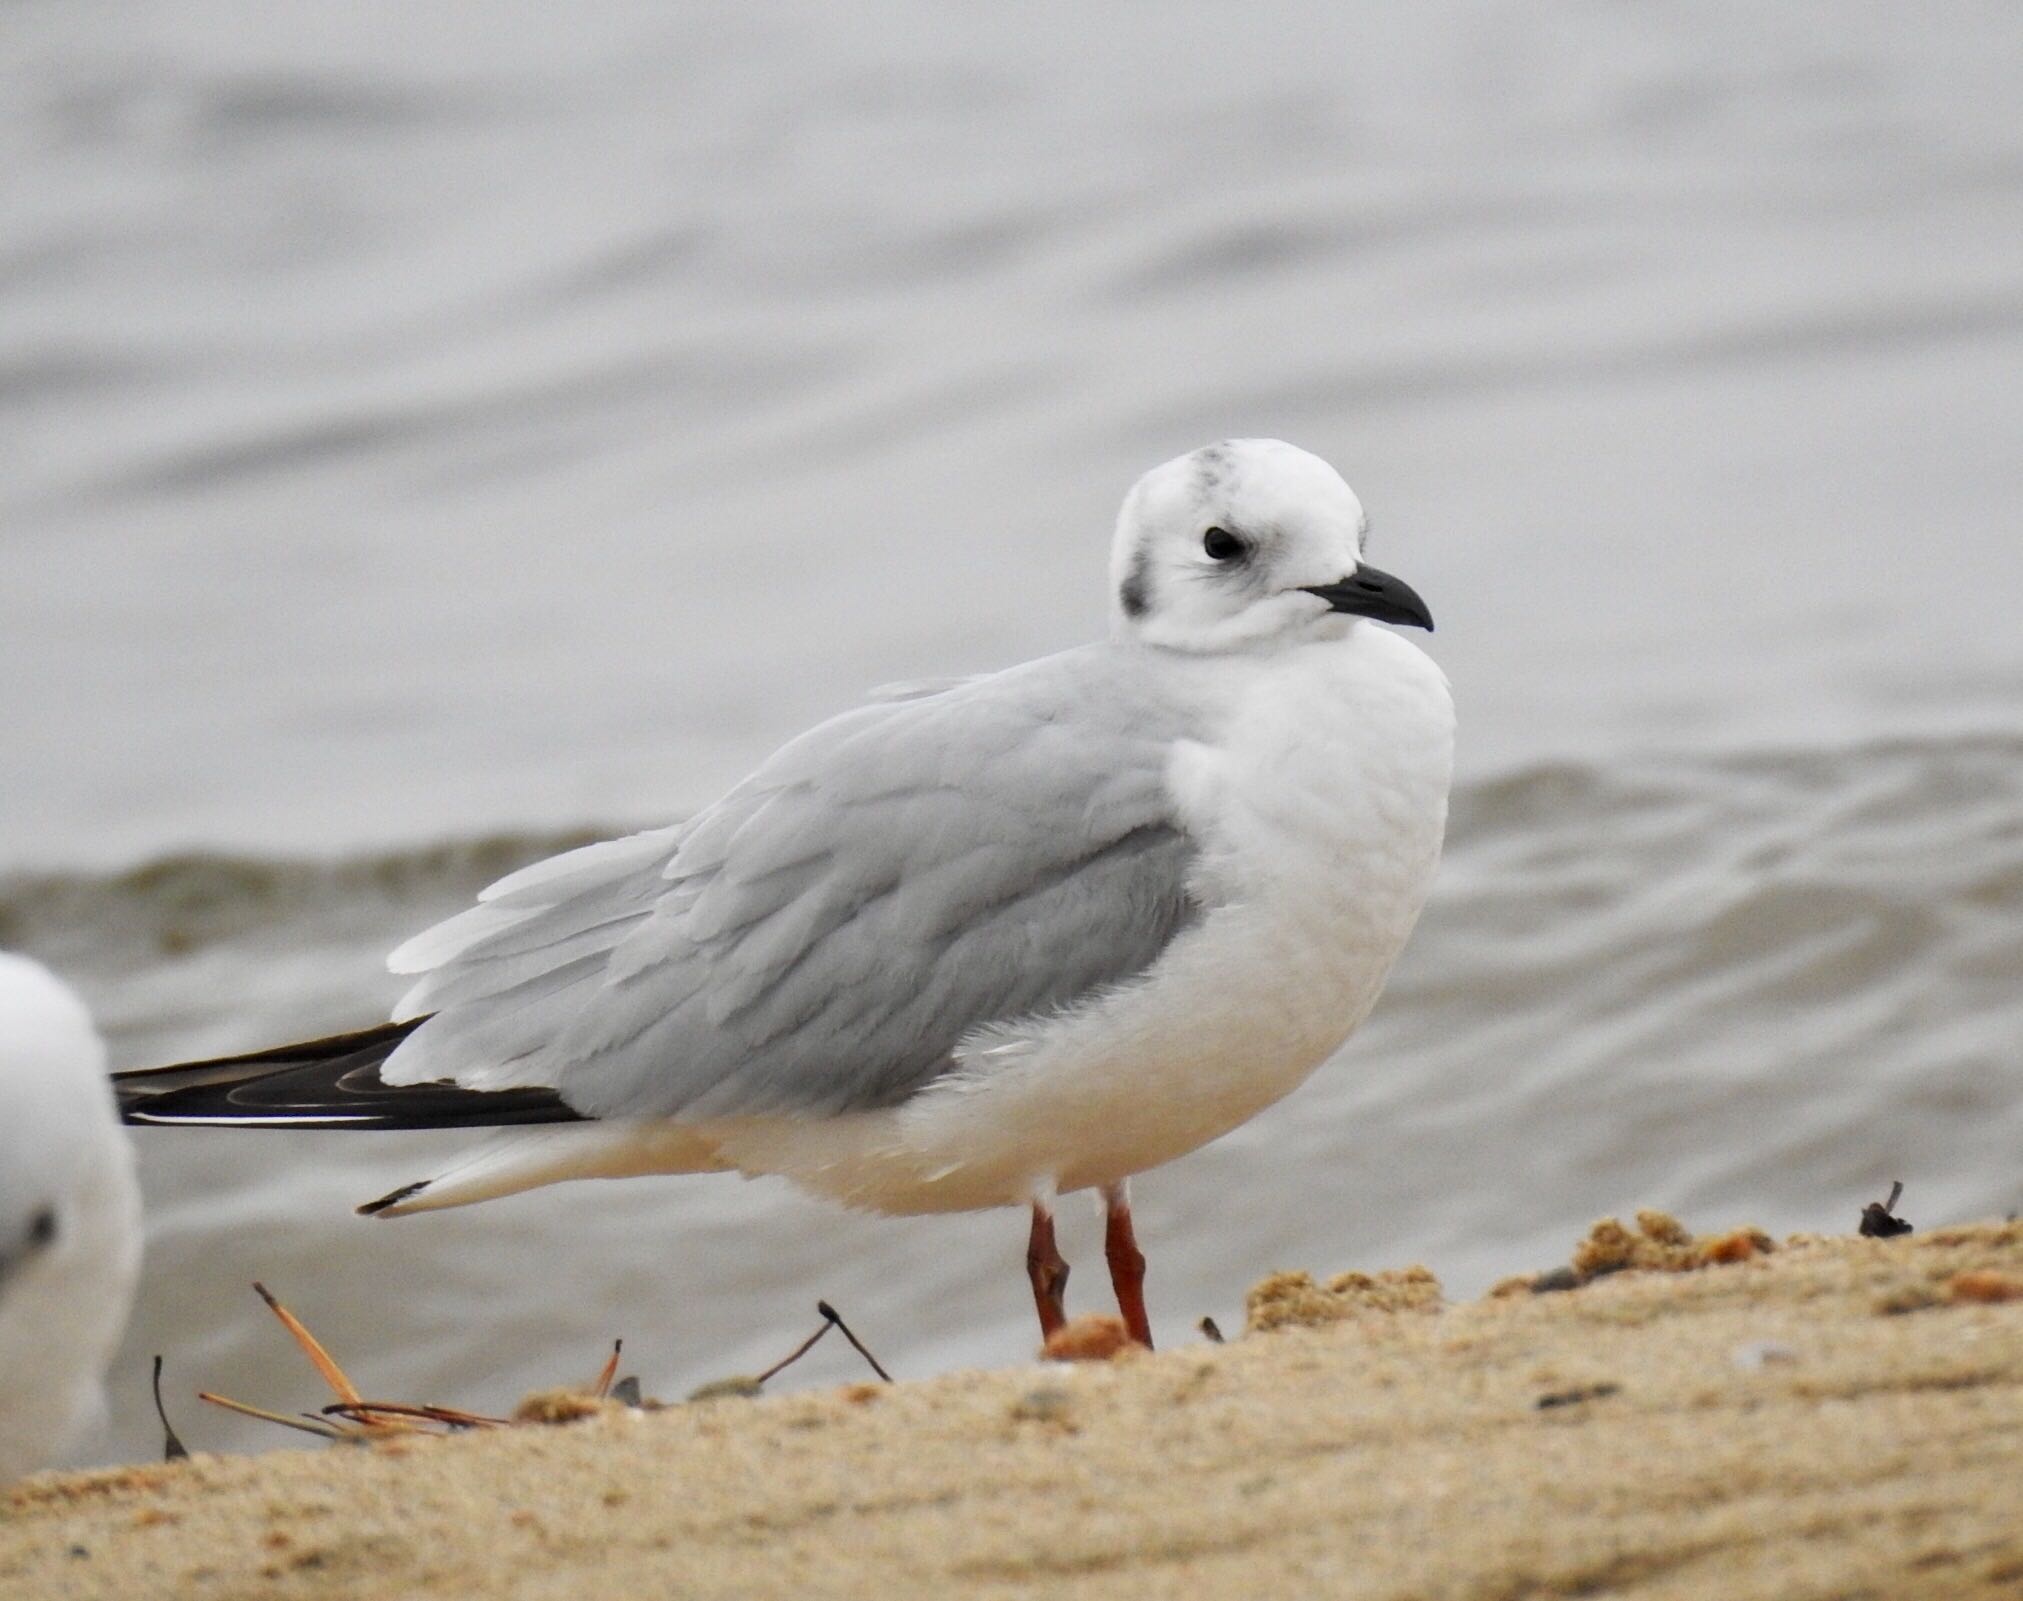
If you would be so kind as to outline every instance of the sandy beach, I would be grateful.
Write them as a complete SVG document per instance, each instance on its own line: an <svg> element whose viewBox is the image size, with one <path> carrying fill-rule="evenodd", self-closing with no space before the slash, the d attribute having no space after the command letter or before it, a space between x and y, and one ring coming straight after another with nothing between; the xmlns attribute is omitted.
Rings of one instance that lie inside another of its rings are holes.
<svg viewBox="0 0 2023 1601"><path fill-rule="evenodd" d="M1424 1269L1323 1279L1279 1273L1258 1284L1243 1337L1100 1362L1056 1363L760 1399L728 1397L645 1411L606 1402L578 1422L36 1478L0 1502L0 1591L11 1597L428 1597L1354 1594L1361 1597L2023 1595L2023 1222L1944 1228L1895 1239L1798 1237L1776 1244L1748 1229L1695 1240L1657 1214L1633 1224L1599 1228L1562 1269L1508 1280L1483 1300L1448 1306Z"/></svg>

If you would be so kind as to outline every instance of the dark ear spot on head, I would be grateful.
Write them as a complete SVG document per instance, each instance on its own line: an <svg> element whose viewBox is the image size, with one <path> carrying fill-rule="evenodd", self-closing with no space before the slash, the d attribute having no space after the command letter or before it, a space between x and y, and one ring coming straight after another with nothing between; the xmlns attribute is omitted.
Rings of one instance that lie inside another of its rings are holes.
<svg viewBox="0 0 2023 1601"><path fill-rule="evenodd" d="M59 1227L57 1215L53 1207L45 1206L36 1212L31 1221L27 1238L28 1244L33 1248L46 1247L55 1241Z"/></svg>
<svg viewBox="0 0 2023 1601"><path fill-rule="evenodd" d="M1149 609L1149 556L1142 546L1133 552L1129 569L1121 585L1119 593L1120 604L1126 616L1135 619L1140 617Z"/></svg>
<svg viewBox="0 0 2023 1601"><path fill-rule="evenodd" d="M1204 499L1221 488L1228 474L1230 459L1226 444L1217 444L1199 449L1194 455L1197 495Z"/></svg>

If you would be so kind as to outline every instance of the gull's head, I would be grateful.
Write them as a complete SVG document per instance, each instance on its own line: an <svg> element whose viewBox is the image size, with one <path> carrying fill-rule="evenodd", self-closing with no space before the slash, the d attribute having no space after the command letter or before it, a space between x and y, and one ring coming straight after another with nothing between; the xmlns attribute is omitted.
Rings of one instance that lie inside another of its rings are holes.
<svg viewBox="0 0 2023 1601"><path fill-rule="evenodd" d="M1271 643L1340 635L1360 617L1432 629L1431 616L1410 586L1362 562L1368 517L1341 475L1322 459L1279 440L1244 439L1204 447L1150 470L1129 492L1120 511L1112 554L1112 609L1116 631L1162 647L1201 652L1234 651Z"/></svg>
<svg viewBox="0 0 2023 1601"><path fill-rule="evenodd" d="M131 1148L118 1121L105 1071L105 1049L81 1001L55 977L31 960L0 951L0 1336L9 1329L7 1311L22 1280L66 1274L80 1243L114 1237L122 1260L130 1260L137 1249Z"/></svg>

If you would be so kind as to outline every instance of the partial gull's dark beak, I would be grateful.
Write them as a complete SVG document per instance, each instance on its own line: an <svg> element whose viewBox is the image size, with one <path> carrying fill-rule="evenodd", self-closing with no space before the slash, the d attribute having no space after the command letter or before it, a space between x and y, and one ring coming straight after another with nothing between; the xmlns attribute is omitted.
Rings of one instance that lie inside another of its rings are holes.
<svg viewBox="0 0 2023 1601"><path fill-rule="evenodd" d="M1429 610L1415 591L1403 581L1377 569L1364 565L1350 577L1333 584L1309 586L1304 591L1324 599L1333 611L1395 624L1421 627L1430 632L1434 626Z"/></svg>

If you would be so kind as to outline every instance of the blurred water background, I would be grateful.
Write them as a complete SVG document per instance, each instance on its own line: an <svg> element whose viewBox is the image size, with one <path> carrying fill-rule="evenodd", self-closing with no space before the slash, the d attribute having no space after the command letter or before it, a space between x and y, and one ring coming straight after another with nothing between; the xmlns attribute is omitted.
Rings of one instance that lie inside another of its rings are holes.
<svg viewBox="0 0 2023 1601"><path fill-rule="evenodd" d="M1430 598L1464 726L1452 850L1433 904L1373 1023L1301 1093L1240 1133L1137 1184L1155 1318L1175 1337L1277 1264L1329 1270L1427 1261L1457 1293L1554 1260L1595 1214L1658 1204L1703 1223L1841 1229L1896 1176L1921 1225L2023 1205L2023 118L2023 15L2012 5L1684 5L930 6L159 4L15 4L0 34L0 935L82 986L125 1066L370 1022L397 994L380 954L516 862L607 829L680 817L800 728L882 681L995 666L1077 642L1101 627L1108 521L1138 470L1228 433L1288 436L1337 462L1375 513L1375 556ZM191 1408L199 1384L290 1409L321 1397L245 1285L257 1275L295 1303L375 1394L500 1409L525 1389L591 1373L616 1335L650 1391L667 1393L783 1355L827 1296L902 1374L1023 1358L1032 1347L1017 1216L869 1221L734 1178L577 1185L399 1224L355 1221L348 1206L429 1169L457 1137L142 1133L151 1223L146 1287L114 1384L116 1453L152 1451L145 1357L161 1350L193 1444L267 1446L288 1437ZM1093 1221L1073 1211L1077 1304L1106 1305ZM859 1371L834 1341L798 1371L812 1383Z"/></svg>

